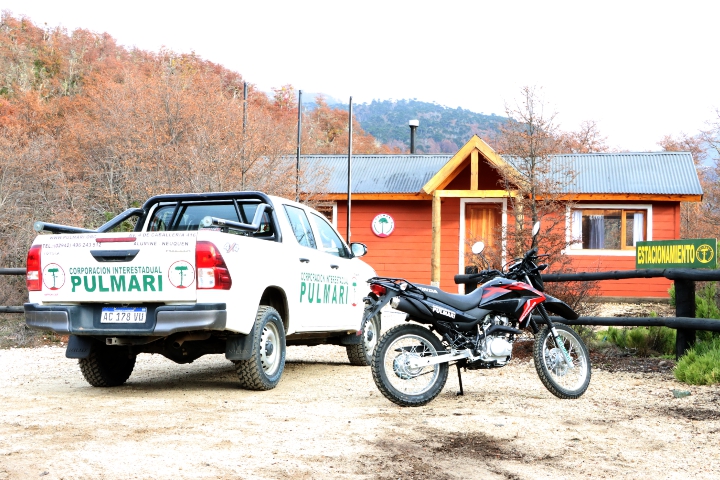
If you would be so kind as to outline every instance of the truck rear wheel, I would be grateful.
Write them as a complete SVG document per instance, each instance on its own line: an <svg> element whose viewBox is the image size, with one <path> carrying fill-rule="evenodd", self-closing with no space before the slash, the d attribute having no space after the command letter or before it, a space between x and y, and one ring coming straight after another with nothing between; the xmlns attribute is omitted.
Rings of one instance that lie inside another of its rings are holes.
<svg viewBox="0 0 720 480"><path fill-rule="evenodd" d="M361 343L352 345L346 345L346 352L351 365L360 366L370 366L374 349L379 337L381 328L381 323L380 316L378 315L369 320L366 324L364 332L362 332L362 339Z"/></svg>
<svg viewBox="0 0 720 480"><path fill-rule="evenodd" d="M242 387L252 390L270 390L278 384L284 370L286 351L285 331L280 315L274 308L267 306L259 306L252 334L252 354L251 359L236 361L236 371Z"/></svg>
<svg viewBox="0 0 720 480"><path fill-rule="evenodd" d="M87 358L79 359L79 365L82 373L86 381L93 387L112 387L124 384L130 376L133 370L136 360L136 355L130 354L126 348L120 347L108 347L103 345L98 347L93 348L90 354Z"/></svg>

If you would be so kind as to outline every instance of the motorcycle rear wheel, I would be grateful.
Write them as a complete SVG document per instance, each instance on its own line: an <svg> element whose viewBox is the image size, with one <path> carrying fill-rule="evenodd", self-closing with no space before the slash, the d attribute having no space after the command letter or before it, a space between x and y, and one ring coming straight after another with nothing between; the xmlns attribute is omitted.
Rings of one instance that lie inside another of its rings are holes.
<svg viewBox="0 0 720 480"><path fill-rule="evenodd" d="M570 368L565 359L563 354L556 344L550 329L546 326L537 334L534 345L533 356L536 369L541 381L550 392L561 399L575 399L580 397L588 388L591 376L591 364L588 351L580 336L571 328L562 324L555 324L556 330L572 360L573 368Z"/></svg>
<svg viewBox="0 0 720 480"><path fill-rule="evenodd" d="M448 372L448 364L444 363L426 366L414 367L410 364L411 360L444 353L445 348L436 336L426 328L411 324L402 324L392 328L383 335L377 345L372 360L371 369L376 386L386 398L400 406L422 406L433 400L442 390L447 380Z"/></svg>

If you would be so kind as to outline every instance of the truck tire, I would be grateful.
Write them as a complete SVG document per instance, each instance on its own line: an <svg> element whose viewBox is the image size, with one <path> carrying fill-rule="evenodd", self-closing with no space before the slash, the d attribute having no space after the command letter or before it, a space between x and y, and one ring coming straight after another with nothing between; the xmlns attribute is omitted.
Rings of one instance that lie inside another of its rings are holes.
<svg viewBox="0 0 720 480"><path fill-rule="evenodd" d="M361 343L352 345L346 345L346 351L350 364L356 366L370 366L374 349L377 343L381 329L381 320L378 314L367 322Z"/></svg>
<svg viewBox="0 0 720 480"><path fill-rule="evenodd" d="M136 360L136 355L129 354L127 348L101 346L92 349L91 353L87 358L79 359L79 365L84 378L92 387L110 387L119 386L125 383L132 373Z"/></svg>
<svg viewBox="0 0 720 480"><path fill-rule="evenodd" d="M278 384L284 370L286 351L285 331L280 315L274 308L267 306L259 306L252 332L252 353L250 359L237 361L235 365L237 374L242 387L251 390L270 390Z"/></svg>

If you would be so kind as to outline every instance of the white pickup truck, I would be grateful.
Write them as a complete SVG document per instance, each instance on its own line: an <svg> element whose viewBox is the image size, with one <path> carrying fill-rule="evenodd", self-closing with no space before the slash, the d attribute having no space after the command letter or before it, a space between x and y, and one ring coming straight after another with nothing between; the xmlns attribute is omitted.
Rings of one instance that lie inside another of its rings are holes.
<svg viewBox="0 0 720 480"><path fill-rule="evenodd" d="M376 274L372 268L358 258L368 251L362 243L346 244L323 215L299 203L258 192L159 195L148 200L141 208L129 209L96 230L36 222L35 230L54 234L37 236L27 255L29 302L24 305L27 326L69 335L66 357L78 359L83 376L92 386L103 387L122 385L130 376L138 353L158 353L178 363L189 363L203 355L222 353L235 364L239 380L244 389L267 390L277 386L285 366L286 345L344 344L351 364L368 365L380 328L380 318L374 318L359 335L368 280Z"/></svg>

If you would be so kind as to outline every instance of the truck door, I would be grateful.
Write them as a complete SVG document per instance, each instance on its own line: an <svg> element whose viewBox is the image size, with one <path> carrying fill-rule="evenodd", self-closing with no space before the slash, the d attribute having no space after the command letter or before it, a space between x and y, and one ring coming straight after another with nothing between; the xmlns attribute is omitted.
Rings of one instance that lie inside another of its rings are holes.
<svg viewBox="0 0 720 480"><path fill-rule="evenodd" d="M361 320L364 306L362 298L366 292L360 286L360 282L364 288L366 278L359 279L361 275L357 268L359 261L352 259L348 248L335 230L326 219L314 212L310 212L310 220L317 234L317 247L320 252L321 263L330 267L322 288L322 301L329 305L328 314L316 319L322 327L329 329L350 329L357 328Z"/></svg>
<svg viewBox="0 0 720 480"><path fill-rule="evenodd" d="M299 245L297 251L299 266L299 275L298 282L299 290L296 300L295 309L297 322L295 328L302 331L314 331L341 330L345 328L338 319L343 317L349 300L347 280L339 272L339 266L338 257L332 256L319 249L318 241L305 209L291 205L283 205L295 238Z"/></svg>

